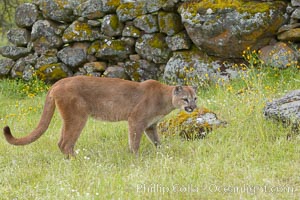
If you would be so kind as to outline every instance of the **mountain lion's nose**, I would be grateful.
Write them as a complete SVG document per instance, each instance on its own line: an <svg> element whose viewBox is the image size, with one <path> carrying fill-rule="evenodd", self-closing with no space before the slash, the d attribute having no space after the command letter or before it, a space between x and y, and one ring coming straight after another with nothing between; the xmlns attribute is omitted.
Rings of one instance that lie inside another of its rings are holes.
<svg viewBox="0 0 300 200"><path fill-rule="evenodd" d="M189 113L193 112L193 108L189 107L185 107L185 109L184 107L185 111Z"/></svg>

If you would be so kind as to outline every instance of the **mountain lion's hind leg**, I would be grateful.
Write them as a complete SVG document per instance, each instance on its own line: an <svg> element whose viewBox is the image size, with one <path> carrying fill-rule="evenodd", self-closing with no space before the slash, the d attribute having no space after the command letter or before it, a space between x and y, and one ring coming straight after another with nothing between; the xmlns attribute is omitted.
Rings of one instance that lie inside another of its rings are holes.
<svg viewBox="0 0 300 200"><path fill-rule="evenodd" d="M61 133L61 137L59 142L58 145L62 153L66 155L69 159L71 156L75 156L74 152L74 148L75 144L81 133L86 123L88 118L88 113L84 113L82 112L86 110L81 107L85 104L77 100L76 103L74 100L71 104L70 102L65 104L66 105L60 105L58 102L58 109L61 115L63 121L63 125Z"/></svg>

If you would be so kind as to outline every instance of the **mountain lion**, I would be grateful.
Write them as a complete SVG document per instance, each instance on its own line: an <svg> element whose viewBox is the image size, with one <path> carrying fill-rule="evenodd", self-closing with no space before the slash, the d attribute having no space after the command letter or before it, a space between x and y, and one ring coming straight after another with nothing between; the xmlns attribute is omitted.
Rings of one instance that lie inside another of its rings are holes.
<svg viewBox="0 0 300 200"><path fill-rule="evenodd" d="M197 97L194 88L187 86L168 86L160 83L154 80L148 80L140 83L114 78L102 78L83 76L77 76L60 80L53 85L47 94L43 112L38 126L27 136L20 138L13 137L8 126L4 127L4 135L9 143L15 145L25 145L36 141L47 129L54 113L55 107L57 107L63 121L61 136L58 146L62 152L68 156L74 156L74 146L89 116L101 120L114 122L127 120L129 125L129 145L131 152L137 153L139 148L141 136L144 131L152 143L156 146L160 144L156 126L159 120L176 108L182 109L189 113L195 110Z"/></svg>

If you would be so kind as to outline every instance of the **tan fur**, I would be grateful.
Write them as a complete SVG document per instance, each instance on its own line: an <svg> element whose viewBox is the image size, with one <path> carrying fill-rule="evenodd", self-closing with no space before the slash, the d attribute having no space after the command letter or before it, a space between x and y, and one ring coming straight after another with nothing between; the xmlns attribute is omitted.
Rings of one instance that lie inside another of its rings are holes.
<svg viewBox="0 0 300 200"><path fill-rule="evenodd" d="M141 136L144 131L148 137L156 146L160 144L156 128L156 125L159 120L176 108L184 109L188 112L192 112L196 107L196 95L193 88L186 86L168 86L160 83L154 80L149 80L141 83L113 78L101 78L81 76L66 78L59 81L52 86L47 95L43 112L39 123L36 129L28 135L22 138L14 138L8 126L4 127L4 135L9 143L15 145L25 145L35 141L46 131L49 125L56 106L63 120L62 134L58 144L61 151L67 155L74 155L74 146L89 116L101 120L114 122L127 120L129 125L129 147L132 152L137 153L139 148Z"/></svg>

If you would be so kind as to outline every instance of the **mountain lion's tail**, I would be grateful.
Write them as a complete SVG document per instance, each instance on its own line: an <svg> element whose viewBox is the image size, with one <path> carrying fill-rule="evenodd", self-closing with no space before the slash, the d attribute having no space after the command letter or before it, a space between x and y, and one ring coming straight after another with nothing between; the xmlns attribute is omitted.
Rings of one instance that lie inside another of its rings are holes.
<svg viewBox="0 0 300 200"><path fill-rule="evenodd" d="M3 132L4 130L4 135L8 143L15 145L24 145L29 144L37 140L47 129L50 123L55 110L55 102L53 98L51 97L50 96L50 91L47 95L43 111L40 121L37 127L28 135L24 137L20 138L16 138L12 135L9 127L8 126L4 127Z"/></svg>

